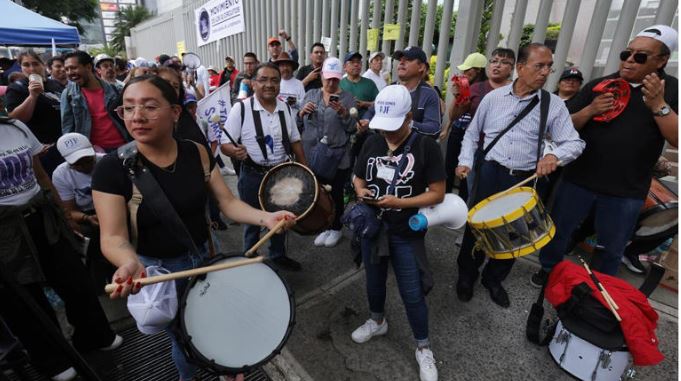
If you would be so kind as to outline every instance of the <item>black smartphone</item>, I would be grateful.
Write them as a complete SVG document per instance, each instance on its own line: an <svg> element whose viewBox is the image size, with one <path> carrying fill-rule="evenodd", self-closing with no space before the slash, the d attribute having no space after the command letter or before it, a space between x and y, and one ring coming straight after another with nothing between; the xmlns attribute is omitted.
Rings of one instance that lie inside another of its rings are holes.
<svg viewBox="0 0 681 381"><path fill-rule="evenodd" d="M331 102L338 102L339 100L339 96L335 95L330 95L329 100Z"/></svg>

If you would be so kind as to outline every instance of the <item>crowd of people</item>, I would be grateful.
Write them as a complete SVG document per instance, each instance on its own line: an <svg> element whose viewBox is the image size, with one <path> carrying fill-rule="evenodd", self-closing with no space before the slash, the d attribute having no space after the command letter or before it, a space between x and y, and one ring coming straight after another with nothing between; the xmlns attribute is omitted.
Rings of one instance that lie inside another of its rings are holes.
<svg viewBox="0 0 681 381"><path fill-rule="evenodd" d="M362 74L363 52L349 52L343 57L328 57L324 45L315 42L309 51L310 65L299 67L299 50L286 30L267 40L268 56L264 63L252 52L245 53L239 70L233 57L227 55L222 71L210 66L191 70L183 66L181 57L162 54L153 62L139 58L128 68L125 60L78 51L47 59L27 49L17 57L21 71L12 76L5 90L6 117L0 119L0 259L3 281L23 286L55 323L55 315L42 289L49 284L64 301L69 322L76 328L71 341L79 351L115 350L123 340L111 330L96 296L109 280L117 284L111 298L125 297L140 290L146 266L156 265L175 271L201 266L213 246L212 229L226 228L220 214L243 225L243 250L248 250L258 241L262 227L273 229L283 219L289 228L296 216L286 211L271 213L260 210L259 187L269 170L291 160L311 168L320 183L329 185L336 217L312 242L322 250L340 243L345 209L378 221L374 232L353 231L353 245L365 269L369 319L349 335L359 344L389 331L384 310L388 264L392 265L414 339L421 380L437 380L438 374L429 336L426 296L434 284L425 246L426 232L410 230L408 220L422 207L439 204L454 189L470 206L537 173L537 193L550 204L557 234L539 254L542 268L530 282L541 287L553 267L565 256L574 232L592 212L602 257L595 268L606 274L616 274L665 142L678 145L677 79L663 71L676 46L677 32L661 24L641 31L621 53L619 71L590 81L580 90L584 78L578 68L554 68L552 50L535 42L514 50L498 47L488 57L474 52L457 67L470 85L470 96L461 101L459 81L450 83L453 102L445 105L442 93L429 82L429 58L416 45L392 53L398 77L391 79L380 51L367 56L368 69ZM53 380L62 381L77 377L71 362L40 334L38 321L15 294L0 285L0 316L25 347L37 369ZM512 270L514 260L489 259L477 248L471 229L466 226L458 255L457 297L470 302L478 277L494 303L507 309L511 303L502 283ZM220 131L214 131L196 114L197 102L228 82L232 107ZM631 99L620 115L605 123L592 118L615 107L614 94L593 92L594 85L609 78L622 78L631 85ZM287 255L286 232L272 236L267 255L273 264L284 271L301 271L302 265ZM172 356L181 380L194 380L198 368L187 360L173 329L165 330L172 342ZM542 89L553 70L562 70L555 94ZM238 197L225 185L224 174L237 174ZM231 159L233 171L221 161L220 153ZM444 158L437 140L447 141ZM188 282L176 281L179 295Z"/></svg>

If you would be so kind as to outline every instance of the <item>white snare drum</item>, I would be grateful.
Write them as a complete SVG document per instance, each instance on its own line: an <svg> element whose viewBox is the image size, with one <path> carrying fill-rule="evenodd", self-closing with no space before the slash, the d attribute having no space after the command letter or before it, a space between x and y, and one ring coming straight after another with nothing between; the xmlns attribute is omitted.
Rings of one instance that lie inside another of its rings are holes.
<svg viewBox="0 0 681 381"><path fill-rule="evenodd" d="M545 211L542 203L536 191L529 187L521 187L495 194L483 200L472 208L468 214L468 222L481 248L490 257L496 259L511 259L530 254L537 251L550 242L555 233L555 227L550 217Z"/></svg>
<svg viewBox="0 0 681 381"><path fill-rule="evenodd" d="M286 342L291 332L295 316L295 306L292 293L283 279L266 263L256 263L209 273L202 277L196 277L191 280L181 302L179 317L181 331L180 340L190 360L200 366L218 373L239 373L264 364L277 354ZM240 256L228 257L219 256L211 264L244 259Z"/></svg>
<svg viewBox="0 0 681 381"><path fill-rule="evenodd" d="M554 336L549 345L549 351L553 359L561 368L580 380L597 381L618 381L626 378L632 359L629 351L624 348L620 350L607 350L594 345L576 335L563 326L562 322L558 321Z"/></svg>

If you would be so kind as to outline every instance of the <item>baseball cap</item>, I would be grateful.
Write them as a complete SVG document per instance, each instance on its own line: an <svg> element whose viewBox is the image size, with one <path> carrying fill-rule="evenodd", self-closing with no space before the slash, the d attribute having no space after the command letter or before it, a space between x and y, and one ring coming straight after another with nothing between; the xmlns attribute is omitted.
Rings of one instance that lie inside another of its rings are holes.
<svg viewBox="0 0 681 381"><path fill-rule="evenodd" d="M139 331L145 334L153 334L158 333L165 329L174 318L177 312L178 306L177 294L174 281L167 281L145 286L136 294L132 294L128 297L127 304L127 308L135 320ZM157 266L151 266L146 268L146 273L149 277L171 273L167 269Z"/></svg>
<svg viewBox="0 0 681 381"><path fill-rule="evenodd" d="M353 59L356 58L362 59L362 55L359 53L355 51L350 51L345 55L343 63L345 63L344 64Z"/></svg>
<svg viewBox="0 0 681 381"><path fill-rule="evenodd" d="M428 63L427 58L424 51L420 47L416 46L411 46L401 50L395 51L392 56L394 59L399 60L404 57L408 60L412 60L417 59L423 63Z"/></svg>
<svg viewBox="0 0 681 381"><path fill-rule="evenodd" d="M299 63L291 59L289 54L286 52L281 52L276 60L272 61L274 64L278 65L281 63L288 63L292 65L294 71L298 69L299 65Z"/></svg>
<svg viewBox="0 0 681 381"><path fill-rule="evenodd" d="M380 51L376 51L376 52L371 53L369 57L369 62L370 62L375 58L379 56L382 58L385 58L385 54L384 53Z"/></svg>
<svg viewBox="0 0 681 381"><path fill-rule="evenodd" d="M234 63L235 62L234 58L230 56L226 56L225 59L226 62L228 60Z"/></svg>
<svg viewBox="0 0 681 381"><path fill-rule="evenodd" d="M272 36L268 38L267 43L268 46L274 43L278 43L281 44L281 43L278 37Z"/></svg>
<svg viewBox="0 0 681 381"><path fill-rule="evenodd" d="M218 71L214 66L210 65L206 68L207 71L211 71L211 70L217 73L218 73Z"/></svg>
<svg viewBox="0 0 681 381"><path fill-rule="evenodd" d="M333 78L342 79L343 73L342 66L339 59L335 57L329 57L323 62L322 69L322 77L325 79Z"/></svg>
<svg viewBox="0 0 681 381"><path fill-rule="evenodd" d="M464 71L473 68L485 68L487 64L487 58L480 53L475 52L468 55L462 64L458 65L457 67L460 71Z"/></svg>
<svg viewBox="0 0 681 381"><path fill-rule="evenodd" d="M185 99L184 97L183 105L185 106L192 103L197 103L197 99L194 95L190 94L185 94Z"/></svg>
<svg viewBox="0 0 681 381"><path fill-rule="evenodd" d="M368 125L371 129L387 131L396 131L401 127L407 113L411 111L411 96L409 91L404 85L389 85L382 89L377 96L374 103L375 114Z"/></svg>
<svg viewBox="0 0 681 381"><path fill-rule="evenodd" d="M581 81L583 81L583 76L581 72L575 67L571 67L564 70L561 75L559 79L559 81L570 78L577 78Z"/></svg>
<svg viewBox="0 0 681 381"><path fill-rule="evenodd" d="M68 133L61 136L57 141L57 149L62 156L69 164L73 164L83 157L94 156L95 152L90 142L86 136L78 133Z"/></svg>
<svg viewBox="0 0 681 381"><path fill-rule="evenodd" d="M99 53L101 54L96 55L93 62L95 67L98 67L98 64L103 61L108 60L109 60L112 62L114 61L112 57L104 53Z"/></svg>
<svg viewBox="0 0 681 381"><path fill-rule="evenodd" d="M672 52L676 49L677 45L678 35L677 31L670 27L666 25L654 25L646 28L642 31L637 34L636 37L649 37L657 40L663 43Z"/></svg>

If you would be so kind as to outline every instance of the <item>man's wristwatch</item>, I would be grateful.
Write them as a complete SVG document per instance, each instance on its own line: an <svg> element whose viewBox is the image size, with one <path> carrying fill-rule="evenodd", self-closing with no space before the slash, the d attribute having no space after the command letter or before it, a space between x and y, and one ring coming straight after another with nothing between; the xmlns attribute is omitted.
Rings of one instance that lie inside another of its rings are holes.
<svg viewBox="0 0 681 381"><path fill-rule="evenodd" d="M664 104L666 105L663 106L657 111L653 113L654 116L661 117L668 115L671 113L671 110L668 105Z"/></svg>

